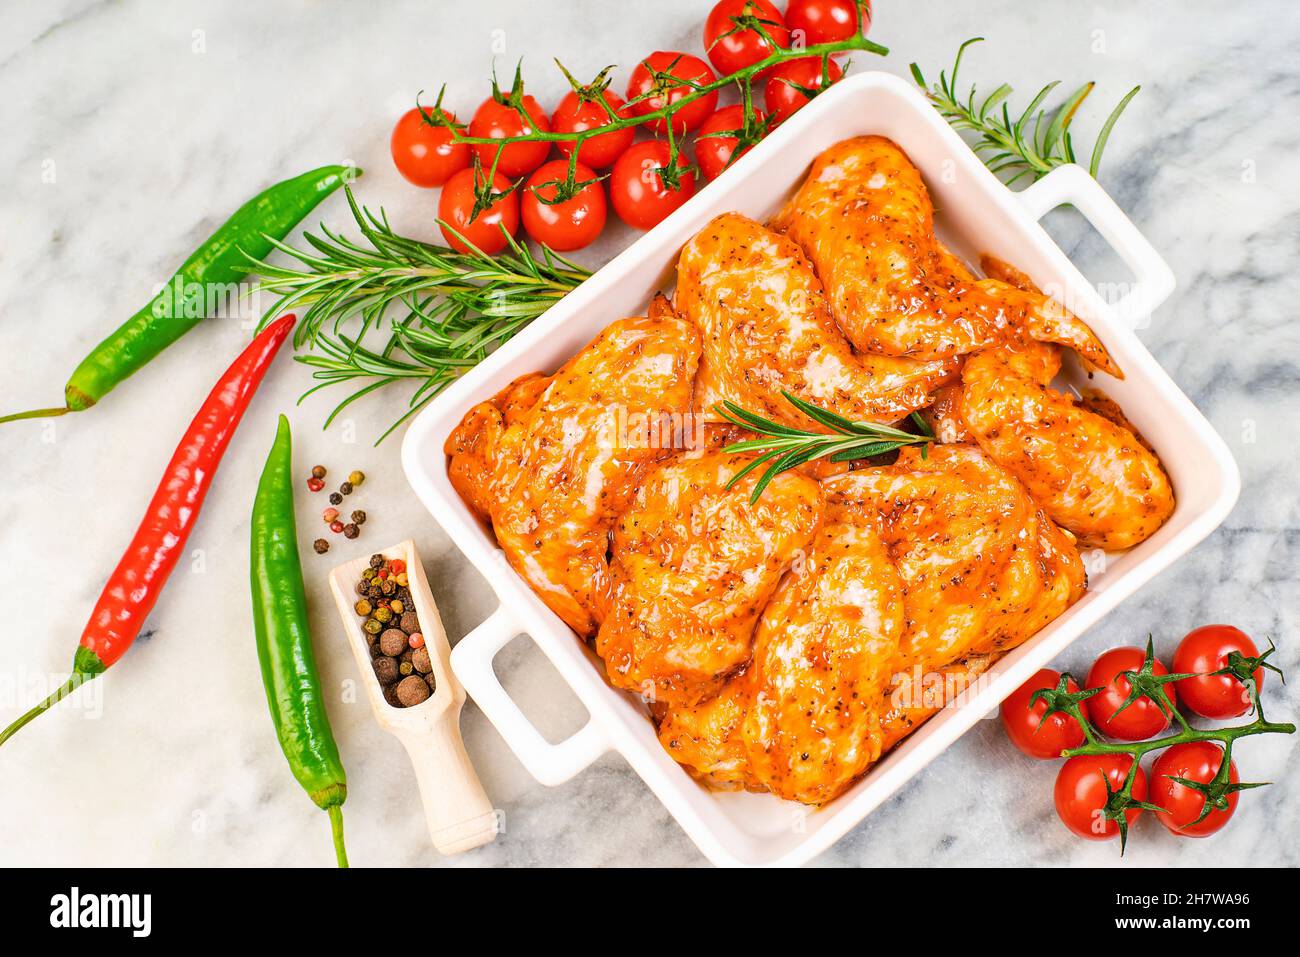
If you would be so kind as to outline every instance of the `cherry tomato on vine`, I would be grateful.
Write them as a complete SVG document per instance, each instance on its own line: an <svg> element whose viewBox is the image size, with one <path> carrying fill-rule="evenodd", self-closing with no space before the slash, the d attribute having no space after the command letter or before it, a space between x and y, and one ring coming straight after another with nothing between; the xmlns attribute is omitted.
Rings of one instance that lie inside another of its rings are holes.
<svg viewBox="0 0 1300 957"><path fill-rule="evenodd" d="M454 142L451 131L447 127L433 125L424 119L424 114L432 116L432 111L414 108L404 113L395 126L390 141L390 149L396 168L406 180L417 186L430 188L441 186L455 173L469 166L471 154L469 144ZM447 118L454 122L454 115L447 113Z"/></svg>
<svg viewBox="0 0 1300 957"><path fill-rule="evenodd" d="M847 39L858 33L860 22L869 28L871 20L871 9L870 0L790 0L786 10L785 19L793 42L801 47Z"/></svg>
<svg viewBox="0 0 1300 957"><path fill-rule="evenodd" d="M1119 832L1118 822L1104 818L1103 811L1108 800L1107 781L1111 792L1118 792L1122 789L1133 760L1131 755L1124 754L1077 755L1065 761L1058 775L1054 788L1054 802L1059 817L1071 832L1088 840L1106 840L1114 838ZM1148 800L1146 774L1138 767L1130 797L1140 801ZM1130 828L1141 813L1141 807L1123 812Z"/></svg>
<svg viewBox="0 0 1300 957"><path fill-rule="evenodd" d="M528 120L524 119L515 107L500 103L490 97L479 106L468 127L468 135L495 139L550 131L550 124L539 103L530 95L524 95L521 100ZM505 145L495 171L513 179L533 171L545 161L550 151L550 142L522 142ZM474 149L483 168L491 171L499 147L492 144L475 144Z"/></svg>
<svg viewBox="0 0 1300 957"><path fill-rule="evenodd" d="M641 229L650 229L687 201L695 192L696 178L684 155L679 154L677 163L681 171L678 189L671 189L665 184L659 171L668 167L670 152L667 142L650 140L634 144L615 162L610 181L610 200L618 216L628 225Z"/></svg>
<svg viewBox="0 0 1300 957"><path fill-rule="evenodd" d="M439 198L438 213L440 218L485 253L493 255L505 249L508 244L501 230L502 225L511 236L517 234L519 223L519 201L515 191L502 196L481 212L471 221L471 216L476 200L476 191L486 180L487 173L470 168L454 174L443 188ZM469 252L465 244L444 226L441 231L451 247L461 252ZM498 172L492 180L493 191L503 193L511 187L511 181Z"/></svg>
<svg viewBox="0 0 1300 957"><path fill-rule="evenodd" d="M1145 659L1145 651L1136 647L1121 647L1104 652L1093 665L1087 677L1086 688L1104 687L1102 691L1086 700L1087 712L1093 724L1107 736L1126 741L1136 741L1151 738L1168 727L1171 720L1150 697L1142 696L1116 715L1131 690L1128 680L1120 676L1120 672L1141 670ZM1172 684L1165 684L1163 689L1173 705L1177 706L1177 694ZM1168 670L1158 659L1153 662L1153 672L1157 675L1168 674Z"/></svg>
<svg viewBox="0 0 1300 957"><path fill-rule="evenodd" d="M556 183L564 183L568 170L568 160L553 160L538 168L525 185L520 203L522 220L525 230L533 240L556 251L573 251L587 246L599 236L606 223L607 205L604 190L591 169L580 163L575 167L575 183L583 184L571 199L558 203L548 203L543 200L553 200L557 193Z"/></svg>
<svg viewBox="0 0 1300 957"><path fill-rule="evenodd" d="M718 78L706 63L693 55L669 51L656 51L640 62L632 72L627 89L627 97L629 101L656 88L656 81L651 71L699 85L711 83ZM673 115L673 132L678 135L697 128L717 107L718 95L716 90L683 107ZM652 97L629 105L628 109L635 115L645 115L677 102L694 92L692 86L683 84L669 85L672 81L665 81ZM647 128L661 135L667 134L668 126L663 118L646 123Z"/></svg>
<svg viewBox="0 0 1300 957"><path fill-rule="evenodd" d="M1202 821L1196 822L1205 806L1205 795L1172 779L1179 778L1204 784L1213 780L1222 763L1223 752L1219 745L1207 740L1175 744L1160 754L1151 769L1150 801L1166 810L1156 814L1157 819L1171 832L1182 836L1205 837L1220 830L1235 813L1239 791L1226 794L1227 809L1213 809ZM1239 784L1239 776L1234 762L1229 762L1229 783Z"/></svg>
<svg viewBox="0 0 1300 957"><path fill-rule="evenodd" d="M711 10L704 27L703 44L710 63L722 75L732 74L766 58L774 52L773 43L752 27L737 29L738 25L732 18L746 16L755 18L778 48L789 47L790 37L784 17L769 0L721 0Z"/></svg>
<svg viewBox="0 0 1300 957"><path fill-rule="evenodd" d="M702 174L709 180L715 179L728 165L737 149L738 139L733 136L713 136L705 134L743 129L745 117L743 105L737 104L717 110L697 131L695 139L695 157ZM739 150L741 156L754 144L750 144ZM760 110L756 118L761 122L763 115Z"/></svg>
<svg viewBox="0 0 1300 957"><path fill-rule="evenodd" d="M1042 759L1058 758L1063 750L1076 747L1084 743L1085 735L1077 720L1065 714L1055 713L1043 719L1048 705L1041 700L1031 706L1030 701L1036 690L1056 688L1062 675L1053 669L1041 669L1007 698L1002 704L1000 710L1001 719L1009 739L1019 750L1029 756ZM1071 678L1067 684L1067 691L1078 694L1079 688Z"/></svg>
<svg viewBox="0 0 1300 957"><path fill-rule="evenodd" d="M1184 704L1195 713L1208 718L1224 719L1244 715L1251 708L1251 700L1245 685L1232 675L1210 675L1227 666L1229 654L1235 651L1244 657L1257 658L1259 652L1250 637L1231 625L1208 625L1190 631L1180 643L1172 659L1173 673L1188 673L1197 675L1174 683ZM1254 669L1253 676L1257 688L1263 688L1263 667Z"/></svg>
<svg viewBox="0 0 1300 957"><path fill-rule="evenodd" d="M764 87L764 98L767 112L774 117L776 125L782 123L808 102L810 98L803 90L821 91L842 78L843 71L833 59L828 61L826 76L827 82L823 82L822 59L815 57L786 61L771 70Z"/></svg>
<svg viewBox="0 0 1300 957"><path fill-rule="evenodd" d="M611 122L607 110L594 100L583 100L575 91L571 91L561 100L552 117L551 127L554 132L572 133L600 127ZM632 144L635 134L634 127L628 127L595 136L584 141L579 150L579 162L592 169L607 169ZM623 98L606 89L601 94L605 102L619 115L625 115ZM575 143L560 141L556 145L566 158L572 154Z"/></svg>

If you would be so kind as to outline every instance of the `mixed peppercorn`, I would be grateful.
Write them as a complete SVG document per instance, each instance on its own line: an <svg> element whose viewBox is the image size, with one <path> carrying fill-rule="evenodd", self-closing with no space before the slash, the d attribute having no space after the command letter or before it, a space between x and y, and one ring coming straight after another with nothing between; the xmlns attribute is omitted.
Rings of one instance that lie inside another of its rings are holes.
<svg viewBox="0 0 1300 957"><path fill-rule="evenodd" d="M356 539L360 533L360 526L366 522L366 513L359 509L351 511L351 522L344 522L337 506L342 504L344 497L351 494L365 479L364 473L355 469L335 492L329 494L330 507L325 508L322 513L323 521L334 534L343 534L346 539ZM306 484L311 492L318 492L324 488L324 479L328 470L322 465L314 465ZM327 553L331 545L326 538L318 538L313 543L314 550L319 554Z"/></svg>
<svg viewBox="0 0 1300 957"><path fill-rule="evenodd" d="M430 655L423 636L410 589L406 563L400 559L387 559L380 553L371 556L356 585L357 600L353 608L364 621L362 627L368 642L374 671L388 703L395 707L411 707L428 699L437 688Z"/></svg>

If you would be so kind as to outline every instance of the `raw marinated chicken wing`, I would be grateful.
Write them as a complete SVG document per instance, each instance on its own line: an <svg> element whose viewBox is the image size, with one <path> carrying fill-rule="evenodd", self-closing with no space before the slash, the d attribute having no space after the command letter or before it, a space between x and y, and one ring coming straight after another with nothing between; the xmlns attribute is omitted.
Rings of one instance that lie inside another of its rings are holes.
<svg viewBox="0 0 1300 957"><path fill-rule="evenodd" d="M674 304L680 315L692 321L703 334L703 349L695 401L697 410L708 412L724 398L771 419L803 428L822 429L784 400L782 389L853 420L891 422L929 403L931 390L955 374L956 364L951 361L920 362L909 358L855 354L829 315L821 284L801 250L790 240L735 212L717 216L686 245L680 257Z"/></svg>
<svg viewBox="0 0 1300 957"><path fill-rule="evenodd" d="M480 519L490 522L490 505L493 500L492 481L494 444L507 426L515 424L534 404L551 379L538 373L529 373L515 380L490 400L472 408L453 431L444 445L444 451L449 456L448 471L451 483L458 493Z"/></svg>
<svg viewBox="0 0 1300 957"><path fill-rule="evenodd" d="M751 701L743 731L751 773L778 796L810 804L823 804L841 793L879 757L884 743L880 712L904 630L903 586L883 542L870 525L860 522L834 522L824 527L806 561L789 574L763 614L756 636L753 662L747 675Z"/></svg>
<svg viewBox="0 0 1300 957"><path fill-rule="evenodd" d="M592 635L603 616L610 586L606 558L609 529L629 502L646 467L672 453L639 434L620 435L620 426L666 413L684 417L690 410L691 387L699 357L699 334L692 325L670 314L617 320L559 370L529 404L524 398L541 384L529 381L495 405L501 421L479 405L448 441L451 471L462 473L456 488L470 490L470 505L486 505L497 539L511 564L553 611L582 636ZM481 463L491 462L491 475L483 481Z"/></svg>
<svg viewBox="0 0 1300 957"><path fill-rule="evenodd" d="M989 457L1018 477L1057 524L1073 533L1083 546L1117 550L1131 547L1146 539L1167 520L1175 505L1173 489L1158 459L1129 429L1076 403L1072 398L1020 374L1004 356L992 351L969 358L963 370L962 414L972 435Z"/></svg>
<svg viewBox="0 0 1300 957"><path fill-rule="evenodd" d="M825 480L830 516L844 511L873 515L903 583L907 627L894 668L899 672L919 668L923 673L973 655L1008 651L1032 635L1042 624L1055 618L1081 596L1087 579L1072 540L1053 525L1018 480L971 445L934 446L925 458L915 446L903 449L894 465L860 470Z"/></svg>
<svg viewBox="0 0 1300 957"><path fill-rule="evenodd" d="M663 703L691 705L718 691L726 679L750 659L757 619L789 566L803 554L819 527L824 500L818 483L790 471L777 477L754 505L748 501L758 476L753 471L728 491L725 486L753 457L703 451L660 465L644 476L632 501L615 526L611 553L612 601L595 640L612 684Z"/></svg>
<svg viewBox="0 0 1300 957"><path fill-rule="evenodd" d="M1087 363L1117 376L1122 375L1089 327L1054 300L1035 290L1024 290L1000 278L977 279L936 238L931 200L919 172L897 145L881 136L868 136L843 141L820 154L802 186L773 224L803 247L825 286L832 315L858 352L932 360L967 354L1005 338L1026 335L1038 340L1056 342L1074 348Z"/></svg>
<svg viewBox="0 0 1300 957"><path fill-rule="evenodd" d="M716 696L690 706L682 705L670 707L658 728L658 737L665 750L694 776L717 790L767 790L751 773L742 729L751 701L745 676L730 679Z"/></svg>

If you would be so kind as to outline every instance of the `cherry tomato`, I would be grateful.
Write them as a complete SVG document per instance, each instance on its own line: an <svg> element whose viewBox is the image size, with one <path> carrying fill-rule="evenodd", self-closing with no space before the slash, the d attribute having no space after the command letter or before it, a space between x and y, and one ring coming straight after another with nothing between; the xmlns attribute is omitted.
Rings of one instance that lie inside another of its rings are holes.
<svg viewBox="0 0 1300 957"><path fill-rule="evenodd" d="M511 192L483 210L471 222L470 218L475 202L475 186L486 179L486 170L481 173L482 179L476 179L476 170L471 168L455 173L442 189L438 206L438 216L486 254L492 255L504 250L508 244L501 230L502 225L512 236L517 233L519 224L519 201L515 192ZM442 233L451 247L462 252L469 252L467 246L447 228L442 226ZM493 190L503 192L511 187L510 180L498 172L492 180Z"/></svg>
<svg viewBox="0 0 1300 957"><path fill-rule="evenodd" d="M1131 689L1128 680L1118 676L1125 671L1140 671L1145 659L1144 650L1134 647L1121 647L1104 652L1092 666L1087 678L1086 688L1104 687L1103 691L1086 700L1089 718L1104 734L1120 740L1135 741L1151 738L1168 727L1170 720L1157 703L1145 695L1140 697L1120 713L1115 713L1126 699ZM1166 684L1163 689L1173 705L1177 705L1177 694L1172 684ZM1169 672L1160 661L1156 660L1153 665L1154 674L1163 675Z"/></svg>
<svg viewBox="0 0 1300 957"><path fill-rule="evenodd" d="M766 81L764 88L764 98L767 112L775 117L776 124L782 123L810 100L803 89L821 91L841 78L844 72L833 59L829 61L827 72L829 83L823 84L822 59L814 57L789 61L773 68Z"/></svg>
<svg viewBox="0 0 1300 957"><path fill-rule="evenodd" d="M471 120L468 130L470 136L479 137L501 138L540 132L550 132L550 124L540 105L531 95L523 95L522 102L528 121L512 106L502 104L490 97L481 104ZM550 151L550 142L522 142L505 146L495 171L513 179L533 171L545 161ZM474 148L484 169L491 170L499 147L492 144L475 144Z"/></svg>
<svg viewBox="0 0 1300 957"><path fill-rule="evenodd" d="M575 170L575 182L586 183L571 199L560 203L546 203L542 199L554 199L557 189L555 182L564 182L568 169L568 160L552 160L533 173L525 186L520 204L524 229L533 240L556 251L571 251L585 247L597 238L603 229L607 218L607 205L604 191L591 169L579 163Z"/></svg>
<svg viewBox="0 0 1300 957"><path fill-rule="evenodd" d="M790 36L785 19L770 0L721 0L711 10L704 27L703 44L710 62L721 75L732 74L766 58L774 52L774 46L752 26L739 30L732 18L744 15L755 17L777 47L789 47Z"/></svg>
<svg viewBox="0 0 1300 957"><path fill-rule="evenodd" d="M579 132L603 126L611 121L606 109L595 101L583 101L576 92L570 91L562 100L552 116L551 127L553 131L566 133ZM607 169L632 144L635 133L634 128L628 127L588 138L581 146L578 159L580 163L592 169ZM601 94L605 102L619 115L623 115L624 100L614 92L606 90ZM575 144L571 142L560 142L556 145L566 158L572 154Z"/></svg>
<svg viewBox="0 0 1300 957"><path fill-rule="evenodd" d="M396 123L391 137L390 148L395 165L401 175L412 184L422 187L440 187L455 173L470 165L470 149L468 144L454 142L450 130L445 127L432 125L423 118L420 108L413 108L405 113ZM454 122L454 115L446 114Z"/></svg>
<svg viewBox="0 0 1300 957"><path fill-rule="evenodd" d="M719 109L697 131L695 139L695 157L702 173L709 180L715 179L727 166L737 149L738 139L733 136L708 136L704 135L716 132L740 130L744 128L744 107L737 104ZM741 156L754 145L750 143L739 151ZM760 110L756 118L761 122L763 115Z"/></svg>
<svg viewBox="0 0 1300 957"><path fill-rule="evenodd" d="M1258 651L1254 643L1244 632L1230 625L1208 625L1193 630L1184 637L1174 654L1172 668L1174 673L1190 673L1198 676L1174 683L1185 705L1197 714L1209 718L1224 719L1243 715L1250 709L1251 699L1244 684L1232 675L1213 676L1209 674L1227 666L1229 654L1235 651L1245 657L1258 658ZM1263 687L1263 667L1252 672L1257 689Z"/></svg>
<svg viewBox="0 0 1300 957"><path fill-rule="evenodd" d="M1114 838L1119 832L1118 822L1104 818L1102 813L1108 798L1106 783L1109 782L1111 792L1121 791L1132 763L1132 756L1124 754L1105 754L1101 755L1081 755L1070 758L1062 766L1054 785L1054 802L1059 817L1069 830L1081 837L1091 840L1106 840ZM1145 773L1138 767L1131 796L1136 800L1147 801L1147 783ZM1141 813L1141 807L1124 811L1127 824L1131 827Z"/></svg>
<svg viewBox="0 0 1300 957"><path fill-rule="evenodd" d="M865 7L863 20L869 29L871 18L871 8L869 0L790 0L786 10L785 19L793 42L800 47L844 40L858 33L860 22L859 3Z"/></svg>
<svg viewBox="0 0 1300 957"><path fill-rule="evenodd" d="M632 72L627 89L627 96L629 101L650 91L656 85L651 70L697 84L706 84L715 81L717 77L706 63L693 55L668 51L656 51L644 59ZM716 109L718 99L717 90L684 106L673 115L673 131L679 135L699 127ZM692 87L686 84L668 87L666 95L662 92L628 106L634 115L643 115L656 111L693 93ZM667 134L668 124L661 118L645 125L659 135Z"/></svg>
<svg viewBox="0 0 1300 957"><path fill-rule="evenodd" d="M1192 837L1205 837L1221 829L1235 812L1239 791L1227 794L1227 809L1213 809L1200 823L1195 823L1205 805L1205 795L1170 778L1180 778L1204 784L1209 783L1218 772L1223 756L1222 749L1214 742L1202 741L1177 744L1165 750L1151 766L1150 801L1166 810L1155 816L1172 833ZM1229 782L1235 784L1240 781L1234 761L1229 763Z"/></svg>
<svg viewBox="0 0 1300 957"><path fill-rule="evenodd" d="M641 229L650 229L687 201L695 191L696 179L694 172L685 171L680 174L680 188L668 189L658 170L668 167L670 151L667 142L650 140L634 144L615 163L610 181L610 199L617 214L628 225ZM687 158L679 153L677 165L684 170L688 170Z"/></svg>
<svg viewBox="0 0 1300 957"><path fill-rule="evenodd" d="M1041 700L1031 706L1030 701L1036 690L1057 688L1061 673L1051 669L1041 669L1002 703L1000 711L1002 722L1009 739L1022 752L1029 756L1042 759L1058 758L1063 750L1080 746L1085 740L1084 732L1076 719L1067 715L1057 713L1043 719L1048 705ZM1073 694L1080 690L1072 679L1067 682L1067 689Z"/></svg>

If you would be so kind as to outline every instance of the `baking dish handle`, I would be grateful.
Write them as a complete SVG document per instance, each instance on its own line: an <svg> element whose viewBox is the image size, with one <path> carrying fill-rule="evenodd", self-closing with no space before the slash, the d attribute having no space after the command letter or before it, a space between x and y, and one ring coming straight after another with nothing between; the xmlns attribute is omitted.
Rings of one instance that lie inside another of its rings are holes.
<svg viewBox="0 0 1300 957"><path fill-rule="evenodd" d="M1131 287L1119 300L1109 303L1132 329L1146 326L1153 311L1168 298L1175 286L1175 277L1169 266L1121 209L1084 168L1075 164L1057 168L1015 196L1034 220L1040 220L1051 210L1066 204L1074 205L1132 271L1135 278Z"/></svg>
<svg viewBox="0 0 1300 957"><path fill-rule="evenodd" d="M457 643L451 654L451 665L454 673L521 762L540 783L553 787L565 782L587 767L609 749L609 744L593 720L567 739L557 744L550 744L523 713L498 680L493 667L494 658L521 630L502 605L486 620Z"/></svg>

